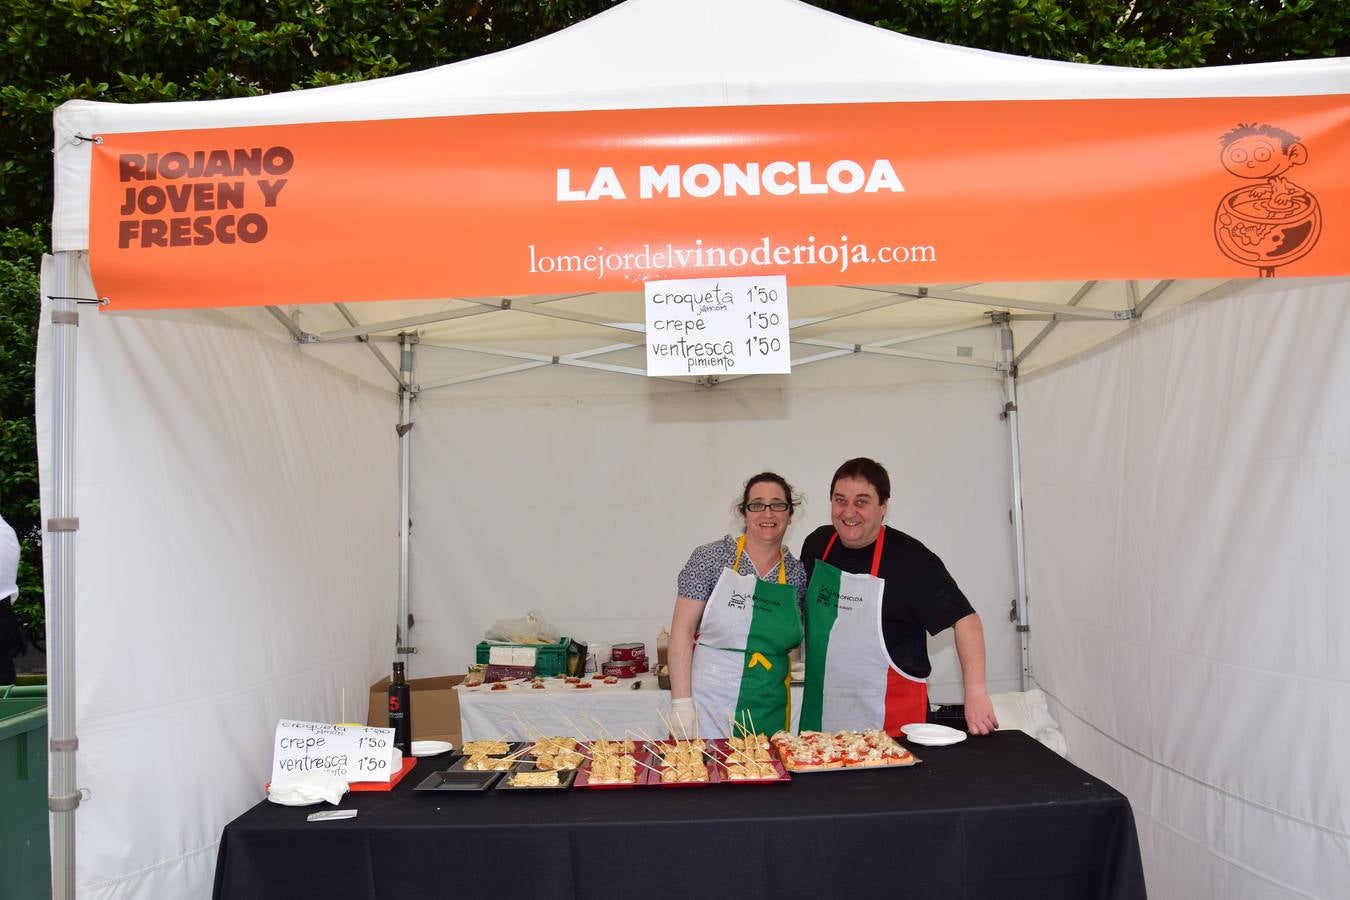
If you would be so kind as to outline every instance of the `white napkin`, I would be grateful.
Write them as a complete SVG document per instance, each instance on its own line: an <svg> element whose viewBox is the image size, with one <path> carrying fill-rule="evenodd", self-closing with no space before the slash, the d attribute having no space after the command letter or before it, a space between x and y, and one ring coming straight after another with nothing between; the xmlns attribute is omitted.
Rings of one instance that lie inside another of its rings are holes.
<svg viewBox="0 0 1350 900"><path fill-rule="evenodd" d="M297 804L304 802L326 801L336 806L348 790L348 782L338 777L320 770L310 772L300 773L273 782L269 789L269 794L276 802Z"/></svg>
<svg viewBox="0 0 1350 900"><path fill-rule="evenodd" d="M1062 756L1067 757L1067 743L1063 735L1058 729L1058 724L1049 712L1046 695L1038 688L1025 692L1012 692L989 695L999 723L999 730L1022 730Z"/></svg>

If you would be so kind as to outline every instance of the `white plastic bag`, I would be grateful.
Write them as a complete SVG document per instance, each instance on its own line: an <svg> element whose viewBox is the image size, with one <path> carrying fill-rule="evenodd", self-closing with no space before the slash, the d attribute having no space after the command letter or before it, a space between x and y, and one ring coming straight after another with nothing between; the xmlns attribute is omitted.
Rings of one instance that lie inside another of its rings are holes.
<svg viewBox="0 0 1350 900"><path fill-rule="evenodd" d="M485 640L511 643L532 644L549 644L556 643L562 638L557 628L546 622L541 612L532 609L523 619L505 619L496 621L485 631Z"/></svg>

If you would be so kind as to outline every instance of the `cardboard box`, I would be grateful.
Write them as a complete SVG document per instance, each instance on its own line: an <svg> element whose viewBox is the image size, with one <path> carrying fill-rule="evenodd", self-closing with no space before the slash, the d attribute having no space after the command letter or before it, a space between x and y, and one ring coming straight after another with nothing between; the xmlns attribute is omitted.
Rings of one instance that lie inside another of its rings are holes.
<svg viewBox="0 0 1350 900"><path fill-rule="evenodd" d="M463 675L410 679L413 735L413 740L439 740L450 741L458 748L462 742L458 698L454 686L465 680ZM391 679L387 677L370 687L367 725L388 728L387 703L387 690Z"/></svg>

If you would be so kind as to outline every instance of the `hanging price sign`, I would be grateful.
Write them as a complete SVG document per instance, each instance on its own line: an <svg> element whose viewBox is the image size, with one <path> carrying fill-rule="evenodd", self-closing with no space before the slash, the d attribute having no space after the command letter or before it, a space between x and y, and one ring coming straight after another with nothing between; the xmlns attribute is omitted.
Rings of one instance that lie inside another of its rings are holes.
<svg viewBox="0 0 1350 900"><path fill-rule="evenodd" d="M786 276L775 276L649 281L645 285L647 372L652 376L720 375L727 374L785 374L791 372Z"/></svg>

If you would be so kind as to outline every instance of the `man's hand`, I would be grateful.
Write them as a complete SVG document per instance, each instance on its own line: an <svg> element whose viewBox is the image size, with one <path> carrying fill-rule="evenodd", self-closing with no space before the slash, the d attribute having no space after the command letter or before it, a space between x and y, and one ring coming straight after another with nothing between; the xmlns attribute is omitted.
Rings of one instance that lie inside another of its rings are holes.
<svg viewBox="0 0 1350 900"><path fill-rule="evenodd" d="M970 733L976 735L989 734L996 730L998 726L992 703L987 694L967 695L964 703L967 728Z"/></svg>
<svg viewBox="0 0 1350 900"><path fill-rule="evenodd" d="M985 683L985 650L982 625L977 613L971 613L954 624L955 643L963 677L965 713L968 730L971 734L981 735L993 732L998 725Z"/></svg>

